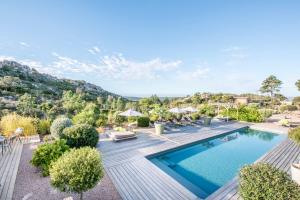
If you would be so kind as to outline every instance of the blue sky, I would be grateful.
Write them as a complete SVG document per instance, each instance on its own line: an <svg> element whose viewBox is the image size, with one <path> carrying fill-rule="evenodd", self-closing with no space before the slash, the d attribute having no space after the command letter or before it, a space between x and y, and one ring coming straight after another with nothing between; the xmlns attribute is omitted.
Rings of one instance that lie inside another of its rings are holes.
<svg viewBox="0 0 300 200"><path fill-rule="evenodd" d="M85 80L98 85L109 91L125 95L134 95L141 96L153 94L164 95L182 95L205 91L214 92L231 92L236 93L257 92L263 79L272 74L283 80L282 93L288 96L300 95L294 84L300 77L300 1L272 1L194 0L166 0L162 1L156 0L109 0L105 1L87 0L52 0L47 1L29 0L23 1L9 0L0 2L0 22L1 26L0 41L0 59L13 59L36 68L40 71L62 77Z"/></svg>

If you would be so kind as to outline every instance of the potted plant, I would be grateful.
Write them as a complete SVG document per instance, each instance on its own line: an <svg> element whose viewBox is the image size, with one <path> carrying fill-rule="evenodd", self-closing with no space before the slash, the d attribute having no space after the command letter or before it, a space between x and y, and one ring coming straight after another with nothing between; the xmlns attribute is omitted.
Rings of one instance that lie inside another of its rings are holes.
<svg viewBox="0 0 300 200"><path fill-rule="evenodd" d="M158 135L160 135L164 133L164 123L163 125L162 120L166 114L166 109L162 107L158 106L154 106L156 107L152 110L152 114L158 117L157 121L154 123L155 127L155 133Z"/></svg>
<svg viewBox="0 0 300 200"><path fill-rule="evenodd" d="M209 109L207 111L206 109L204 120L204 124L205 126L209 126L211 123L211 121L215 114L214 111L215 110Z"/></svg>
<svg viewBox="0 0 300 200"><path fill-rule="evenodd" d="M300 164L299 162L297 163L292 163L291 168L291 176L294 181L300 185ZM295 143L300 144L300 127L292 129L291 128L288 134L289 138L295 142Z"/></svg>

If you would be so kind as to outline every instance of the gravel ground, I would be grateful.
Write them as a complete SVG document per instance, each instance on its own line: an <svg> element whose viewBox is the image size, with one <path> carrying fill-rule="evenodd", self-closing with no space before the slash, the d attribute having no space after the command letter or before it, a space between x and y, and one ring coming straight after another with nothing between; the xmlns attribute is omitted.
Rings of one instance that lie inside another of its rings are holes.
<svg viewBox="0 0 300 200"><path fill-rule="evenodd" d="M28 162L31 160L33 150L36 148L36 144L27 144L23 146L23 149L17 176L13 196L13 200L41 200L39 199L48 200L61 200L68 197L71 197L75 200L79 199L79 195L75 194L65 193L60 192L51 187L49 180L49 177L42 177L39 171ZM105 174L104 178L100 181L96 187L89 191L84 193L84 199L93 200L120 200L121 198L119 194L112 183L107 174Z"/></svg>

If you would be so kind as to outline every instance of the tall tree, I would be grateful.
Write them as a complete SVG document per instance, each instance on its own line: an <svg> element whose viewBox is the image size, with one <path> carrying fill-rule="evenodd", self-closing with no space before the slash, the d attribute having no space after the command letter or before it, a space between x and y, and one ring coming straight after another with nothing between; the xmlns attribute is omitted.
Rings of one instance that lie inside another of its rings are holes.
<svg viewBox="0 0 300 200"><path fill-rule="evenodd" d="M272 98L275 92L279 92L280 90L280 86L282 85L282 81L279 80L276 76L272 75L270 76L263 81L261 86L260 91L263 93L269 93Z"/></svg>
<svg viewBox="0 0 300 200"><path fill-rule="evenodd" d="M299 91L300 91L300 78L295 84Z"/></svg>

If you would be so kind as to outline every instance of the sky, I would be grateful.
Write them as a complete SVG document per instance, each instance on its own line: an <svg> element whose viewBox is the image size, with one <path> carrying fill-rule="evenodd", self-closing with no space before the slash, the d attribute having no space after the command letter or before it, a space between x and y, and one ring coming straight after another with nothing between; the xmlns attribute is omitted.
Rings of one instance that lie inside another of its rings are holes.
<svg viewBox="0 0 300 200"><path fill-rule="evenodd" d="M262 81L271 74L277 76L283 83L281 91L286 96L299 96L300 92L295 88L295 83L300 77L300 1L282 0L254 0L250 1L242 0L131 0L50 0L46 1L32 0L0 0L0 22L1 26L0 39L0 60L7 59L17 61L35 68L41 72L65 78L84 80L96 84L109 91L126 96L144 96L155 94L162 96L179 96L202 92L258 93Z"/></svg>

